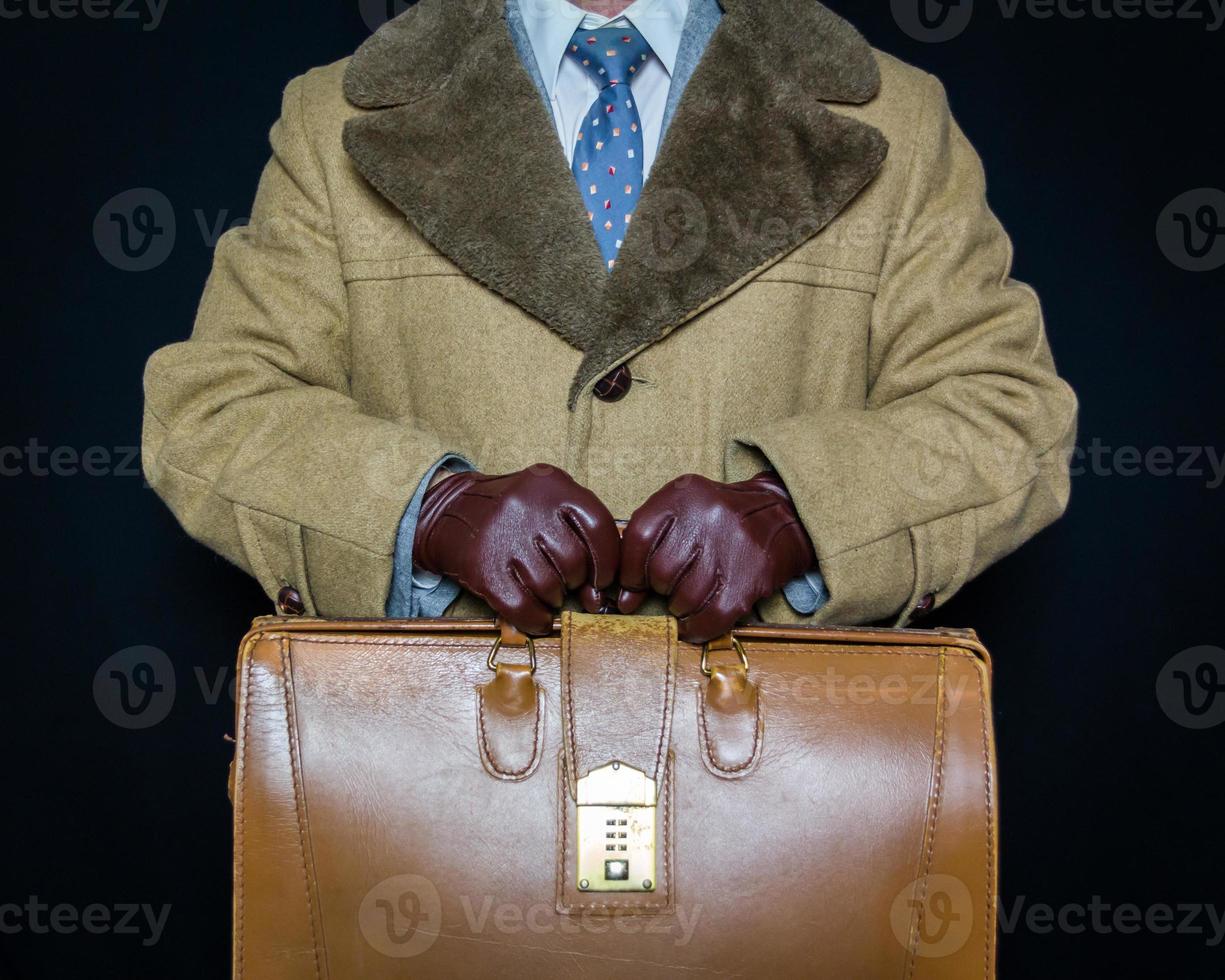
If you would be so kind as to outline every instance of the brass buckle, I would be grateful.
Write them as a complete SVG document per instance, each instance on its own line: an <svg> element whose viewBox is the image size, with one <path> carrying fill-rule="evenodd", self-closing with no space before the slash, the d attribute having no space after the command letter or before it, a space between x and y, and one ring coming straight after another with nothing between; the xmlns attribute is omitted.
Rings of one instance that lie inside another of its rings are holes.
<svg viewBox="0 0 1225 980"><path fill-rule="evenodd" d="M577 883L580 891L650 893L656 889L656 783L642 772L629 765L615 761L577 780Z"/></svg>
<svg viewBox="0 0 1225 980"><path fill-rule="evenodd" d="M744 647L740 640L732 635L731 640L732 646L737 655L747 674L750 666L748 657ZM700 663L701 673L708 678L712 677L712 671L709 665L710 644L708 643L703 646Z"/></svg>
<svg viewBox="0 0 1225 980"><path fill-rule="evenodd" d="M494 642L487 659L487 665L490 670L496 672L497 668L497 656L503 644L502 636L498 636ZM529 652L529 658L531 674L535 674L537 670L537 661L534 640L532 637L527 637L527 648Z"/></svg>

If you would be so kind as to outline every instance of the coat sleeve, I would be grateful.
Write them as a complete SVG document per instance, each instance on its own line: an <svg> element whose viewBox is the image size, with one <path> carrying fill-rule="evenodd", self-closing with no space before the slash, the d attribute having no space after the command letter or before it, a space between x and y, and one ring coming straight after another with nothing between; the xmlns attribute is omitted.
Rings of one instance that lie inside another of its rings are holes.
<svg viewBox="0 0 1225 980"><path fill-rule="evenodd" d="M286 584L300 591L310 614L382 616L388 593L398 524L424 473L448 450L434 435L415 427L411 419L384 419L364 414L351 394L346 296L323 173L307 133L303 101L303 78L286 88L282 114L271 133L273 156L261 179L249 226L229 231L220 239L191 338L155 352L146 368L143 458L147 479L191 535L254 575L271 598Z"/></svg>
<svg viewBox="0 0 1225 980"><path fill-rule="evenodd" d="M864 406L821 409L743 433L729 450L729 470L742 477L767 459L785 480L813 542L832 597L816 620L844 624L892 619L903 624L927 594L941 605L972 577L1062 515L1069 497L1068 458L1075 435L1077 404L1072 390L1057 376L1035 292L1010 278L1013 247L987 205L982 163L950 115L943 87L930 78L925 103L917 121L900 208L886 252L871 322L868 388Z"/></svg>

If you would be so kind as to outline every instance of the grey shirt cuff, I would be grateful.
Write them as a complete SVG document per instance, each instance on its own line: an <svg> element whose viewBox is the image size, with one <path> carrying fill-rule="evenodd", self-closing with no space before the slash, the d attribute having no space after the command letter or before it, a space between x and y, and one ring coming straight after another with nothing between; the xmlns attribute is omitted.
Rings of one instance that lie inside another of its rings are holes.
<svg viewBox="0 0 1225 980"><path fill-rule="evenodd" d="M818 571L811 571L789 583L783 589L784 596L795 612L801 615L812 615L828 602L830 597L828 589L822 576Z"/></svg>
<svg viewBox="0 0 1225 980"><path fill-rule="evenodd" d="M459 585L450 579L413 567L412 558L416 530L424 497L432 479L439 470L444 468L454 473L474 471L475 467L465 458L457 454L447 454L429 469L420 483L401 520L397 534L392 583L386 606L386 615L391 618L409 619L442 617L461 592Z"/></svg>

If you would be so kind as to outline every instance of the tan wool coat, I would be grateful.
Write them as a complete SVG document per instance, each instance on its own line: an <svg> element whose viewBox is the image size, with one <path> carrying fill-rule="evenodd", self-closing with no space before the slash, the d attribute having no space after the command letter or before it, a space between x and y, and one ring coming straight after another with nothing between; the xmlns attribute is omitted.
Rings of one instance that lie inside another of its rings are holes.
<svg viewBox="0 0 1225 980"><path fill-rule="evenodd" d="M621 520L665 482L687 471L735 482L772 465L786 482L812 540L832 597L813 622L903 621L924 595L940 601L1062 514L1069 496L1067 454L1075 434L1076 398L1055 371L1036 294L1010 278L1012 245L986 203L983 171L934 78L871 48L847 23L813 0L722 0L726 14L682 98L611 275L605 269L551 120L507 33L502 0L424 0L382 29L352 58L290 82L249 225L221 239L191 339L156 352L147 366L144 460L149 479L192 535L255 575L271 596L287 583L299 590L312 614L382 616L388 593L397 525L424 472L446 452L461 453L487 474L551 462L594 490ZM614 404L593 397L595 383L622 363L634 374L629 395ZM802 621L779 596L758 607L767 621ZM465 595L450 612L468 615L484 607Z"/></svg>

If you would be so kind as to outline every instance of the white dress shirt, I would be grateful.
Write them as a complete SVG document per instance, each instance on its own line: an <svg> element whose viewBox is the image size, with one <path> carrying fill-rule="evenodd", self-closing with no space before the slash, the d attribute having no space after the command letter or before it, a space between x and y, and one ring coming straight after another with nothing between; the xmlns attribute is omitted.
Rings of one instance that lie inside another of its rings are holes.
<svg viewBox="0 0 1225 980"><path fill-rule="evenodd" d="M573 163L574 146L588 109L595 101L600 90L581 65L564 55L575 31L633 24L656 54L632 80L631 86L642 121L644 148L644 177L649 174L658 151L676 60L689 7L689 0L636 0L622 15L612 19L587 12L565 0L521 0L521 15L551 102L558 135L569 162Z"/></svg>

